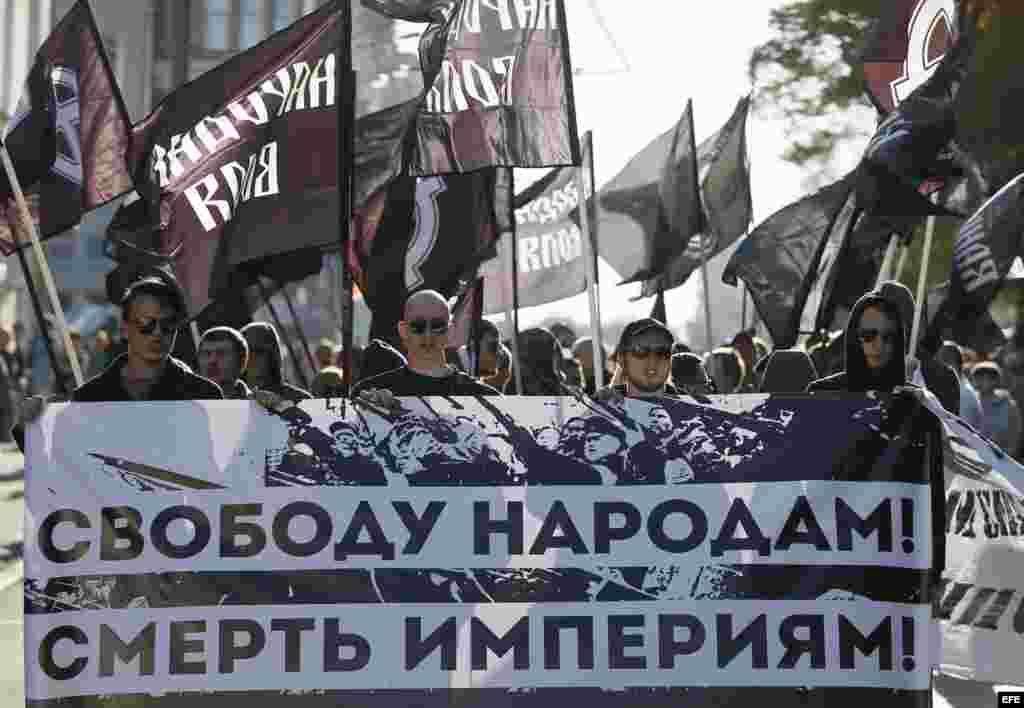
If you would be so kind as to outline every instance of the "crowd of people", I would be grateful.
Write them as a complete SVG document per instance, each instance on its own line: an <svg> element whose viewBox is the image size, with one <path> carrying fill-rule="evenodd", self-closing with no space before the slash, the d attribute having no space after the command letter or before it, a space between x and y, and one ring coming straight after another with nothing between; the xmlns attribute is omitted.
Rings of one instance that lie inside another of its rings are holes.
<svg viewBox="0 0 1024 708"><path fill-rule="evenodd" d="M992 352L979 352L947 340L933 357L915 358L910 340L914 301L908 288L892 281L863 296L851 311L845 332L810 339L799 348L771 350L753 331L742 331L709 352L693 352L665 323L647 317L628 323L613 350L577 334L566 324L526 329L514 341L503 340L495 324L482 320L477 346L454 349L448 345L453 312L441 294L422 290L408 297L394 343L376 340L346 356L329 338L319 341L315 350L316 371L308 391L287 380L284 350L279 332L267 322L253 322L240 329L212 326L199 336L195 369L171 355L186 312L179 284L163 274L144 278L127 288L121 303L123 339L114 343L103 329L87 351L92 377L69 396L75 401L254 399L270 409L281 409L305 399L348 395L344 366L350 366L351 395L387 409L401 396L587 395L594 398L706 396L712 394L892 390L910 386L925 387L944 405L1015 457L1021 458L1021 422L1016 398L1024 393L1024 355L1011 343ZM19 437L25 421L35 419L51 396L33 395L23 343L13 333L0 329L1 427ZM599 388L596 367L601 367L603 386Z"/></svg>

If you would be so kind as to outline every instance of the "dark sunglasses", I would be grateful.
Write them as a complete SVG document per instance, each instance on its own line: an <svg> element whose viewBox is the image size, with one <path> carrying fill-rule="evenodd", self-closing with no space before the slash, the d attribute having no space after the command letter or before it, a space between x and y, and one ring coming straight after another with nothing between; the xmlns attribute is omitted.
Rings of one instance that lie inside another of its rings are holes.
<svg viewBox="0 0 1024 708"><path fill-rule="evenodd" d="M158 327L162 335L169 335L174 333L181 327L181 322L179 318L175 316L164 318L150 318L143 321L133 321L133 323L140 333L146 336L153 336L157 333Z"/></svg>
<svg viewBox="0 0 1024 708"><path fill-rule="evenodd" d="M862 343L869 344L875 342L880 336L885 343L891 343L895 341L897 335L896 331L892 330L864 329L858 331L857 336Z"/></svg>
<svg viewBox="0 0 1024 708"><path fill-rule="evenodd" d="M447 333L449 329L449 320L441 318L429 319L431 320L420 319L409 321L408 326L411 333L418 336L429 335L441 335Z"/></svg>
<svg viewBox="0 0 1024 708"><path fill-rule="evenodd" d="M662 346L654 347L638 345L625 349L626 353L640 359L646 359L652 355L656 358L666 360L670 358L672 354L672 348Z"/></svg>

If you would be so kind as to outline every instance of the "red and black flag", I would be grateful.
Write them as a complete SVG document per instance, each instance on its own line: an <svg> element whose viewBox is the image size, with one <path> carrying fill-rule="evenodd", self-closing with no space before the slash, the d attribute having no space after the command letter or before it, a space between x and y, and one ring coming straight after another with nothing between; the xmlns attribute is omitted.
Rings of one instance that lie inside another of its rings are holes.
<svg viewBox="0 0 1024 708"><path fill-rule="evenodd" d="M420 57L425 89L415 116L406 160L407 174L419 176L470 171L491 166L537 167L579 164L581 154L576 122L564 0L515 4L514 11L509 4L459 0L363 0L363 5L390 17L428 24L420 40Z"/></svg>
<svg viewBox="0 0 1024 708"><path fill-rule="evenodd" d="M789 348L796 344L803 310L827 245L846 207L851 204L852 180L849 176L775 213L758 226L739 245L723 272L723 281L735 287L738 278L743 280L761 319L769 331L775 348Z"/></svg>
<svg viewBox="0 0 1024 708"><path fill-rule="evenodd" d="M91 10L86 0L78 0L39 48L18 107L7 126L4 139L41 239L54 236L78 224L83 214L131 190L132 184L127 158L131 139L131 125L99 35ZM0 252L7 256L19 246L14 226L19 220L13 192L5 172L0 169Z"/></svg>
<svg viewBox="0 0 1024 708"><path fill-rule="evenodd" d="M888 0L881 4L882 11L870 32L861 56L863 71L868 95L881 115L892 111L933 73L954 41L957 22L957 0Z"/></svg>
<svg viewBox="0 0 1024 708"><path fill-rule="evenodd" d="M339 248L339 210L346 201L338 196L346 188L349 166L341 163L339 116L350 79L350 6L346 0L335 0L168 95L149 116L134 127L133 165L143 213L139 219L124 218L136 228L112 229L110 235L131 234L143 237L143 248L168 259L187 294L190 313L196 315L212 301L251 279L245 270L266 271L262 265L305 248L314 264L322 251ZM292 279L287 273L270 274L278 282Z"/></svg>
<svg viewBox="0 0 1024 708"><path fill-rule="evenodd" d="M700 195L705 221L703 231L687 239L683 250L664 266L660 275L645 282L640 297L645 297L681 286L705 259L709 260L733 244L745 233L752 219L752 198L746 136L746 125L750 102L749 96L740 99L732 115L724 126L698 146L696 151ZM688 187L663 194L665 204L685 203L689 197Z"/></svg>
<svg viewBox="0 0 1024 708"><path fill-rule="evenodd" d="M923 352L934 352L944 335L950 334L958 341L965 341L987 315L990 304L1001 287L1015 259L1024 252L1024 174L1020 174L996 193L962 225L954 244L951 275L948 293L938 312L929 313L930 319L922 345Z"/></svg>
<svg viewBox="0 0 1024 708"><path fill-rule="evenodd" d="M685 111L674 128L660 135L630 160L614 178L600 189L597 200L599 228L602 233L616 235L600 241L600 254L627 283L657 277L667 264L688 248L690 241L705 231L706 218L701 204L698 182L698 164L693 123L692 101L688 101Z"/></svg>

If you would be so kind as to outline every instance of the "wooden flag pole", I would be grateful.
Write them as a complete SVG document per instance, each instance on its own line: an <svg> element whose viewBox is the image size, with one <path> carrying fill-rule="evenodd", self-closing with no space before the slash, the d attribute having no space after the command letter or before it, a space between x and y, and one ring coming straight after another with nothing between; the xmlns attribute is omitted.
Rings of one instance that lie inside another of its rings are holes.
<svg viewBox="0 0 1024 708"><path fill-rule="evenodd" d="M935 215L927 217L925 236L922 253L921 262L917 287L916 302L911 338L910 357L916 356L921 323L921 318L924 307L924 299L926 295L926 283L935 225Z"/></svg>
<svg viewBox="0 0 1024 708"><path fill-rule="evenodd" d="M894 274L892 278L894 280L899 280L901 277L905 267L909 250L909 246L901 243L899 251L899 256Z"/></svg>
<svg viewBox="0 0 1024 708"><path fill-rule="evenodd" d="M589 130L583 135L583 149L582 165L576 170L581 192L583 196L579 206L580 222L586 271L592 343L592 356L595 380L595 390L603 388L606 382L604 380L605 362L599 360L602 356L603 342L599 308L599 284L597 276L597 268L596 225L591 224L588 202L594 193L593 181L592 134Z"/></svg>
<svg viewBox="0 0 1024 708"><path fill-rule="evenodd" d="M892 270L893 263L897 246L899 242L899 236L896 234L891 234L889 242L886 251L876 282L876 289L884 282L889 279L889 274Z"/></svg>
<svg viewBox="0 0 1024 708"><path fill-rule="evenodd" d="M5 144L0 141L0 157L11 185L21 220L30 235L33 252L40 270L70 364L76 387L84 384L84 379L76 351L72 342L64 313L58 297L57 290L33 219L26 203L16 172ZM45 322L40 323L45 335Z"/></svg>

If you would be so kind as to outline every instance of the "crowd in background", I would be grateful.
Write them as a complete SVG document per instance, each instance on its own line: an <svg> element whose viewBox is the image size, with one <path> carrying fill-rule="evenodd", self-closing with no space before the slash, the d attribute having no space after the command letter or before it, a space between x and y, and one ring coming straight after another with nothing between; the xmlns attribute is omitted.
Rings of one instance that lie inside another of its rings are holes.
<svg viewBox="0 0 1024 708"><path fill-rule="evenodd" d="M374 339L367 347L356 347L347 358L339 345L327 337L316 342L310 367L314 370L307 389L296 387L296 362L288 362L280 335L271 324L255 322L239 330L218 326L201 333L194 369L197 373L217 383L226 398L246 398L259 389L290 400L347 395L343 367L348 363L353 384L409 364L402 338L390 343ZM605 386L624 384L622 360L603 343L596 347L591 337L578 335L565 323L523 330L515 342L502 338L497 325L483 319L478 332L479 346L445 350L444 362L493 391L511 395L599 394L594 361L601 367ZM742 331L710 351L695 351L673 336L667 385L678 394L795 393L806 392L813 382L843 371L849 357L848 337L864 339L864 332L850 327L843 331L807 338L797 349L773 350L753 329ZM921 362L909 355L900 363L907 368L906 380L931 388L940 401L1015 457L1024 460L1018 399L1024 394L1024 349L1014 339L991 351L977 351L961 343L946 341L932 360ZM11 330L0 328L0 433L6 434L17 420L20 400L33 395L50 395L74 388L70 372L57 367L63 383L34 369L51 366L40 337L28 342L20 322ZM84 338L74 331L71 337L87 380L98 376L127 351L128 342L118 321ZM897 296L893 317L905 326L914 308L911 296L890 285Z"/></svg>

